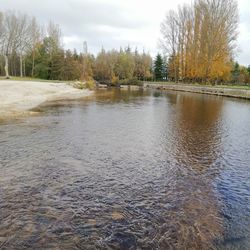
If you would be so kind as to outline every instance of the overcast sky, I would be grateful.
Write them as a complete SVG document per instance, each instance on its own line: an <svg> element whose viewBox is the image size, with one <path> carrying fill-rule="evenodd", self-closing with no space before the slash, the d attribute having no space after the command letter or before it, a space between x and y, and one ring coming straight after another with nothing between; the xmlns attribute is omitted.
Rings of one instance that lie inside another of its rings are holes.
<svg viewBox="0 0 250 250"><path fill-rule="evenodd" d="M160 35L160 25L166 13L170 9L176 9L179 4L184 3L189 3L191 0L175 0L173 1L163 0L71 0L0 0L0 6L1 10L16 10L36 17L41 23L45 24L50 20L60 25L63 33L63 39L65 47L70 49L77 48L78 50L82 49L83 41L87 41L90 52L95 53L100 50L102 46L106 49L117 48L129 45L133 48L137 47L140 50L148 51L154 56L159 51L158 42ZM242 64L246 65L250 64L250 0L239 0L240 21L238 42L239 46L237 60Z"/></svg>

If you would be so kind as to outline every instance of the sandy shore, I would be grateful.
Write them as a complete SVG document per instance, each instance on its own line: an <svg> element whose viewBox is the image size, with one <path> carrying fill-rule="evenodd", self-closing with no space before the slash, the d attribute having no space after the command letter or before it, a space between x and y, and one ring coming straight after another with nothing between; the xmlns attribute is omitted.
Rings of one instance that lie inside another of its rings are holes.
<svg viewBox="0 0 250 250"><path fill-rule="evenodd" d="M65 83L42 82L28 81L22 81L0 80L0 118L3 117L14 115L26 114L30 110L36 107L45 102L49 101L66 100L71 99L75 99L91 95L91 91L84 89L83 90L77 89Z"/></svg>

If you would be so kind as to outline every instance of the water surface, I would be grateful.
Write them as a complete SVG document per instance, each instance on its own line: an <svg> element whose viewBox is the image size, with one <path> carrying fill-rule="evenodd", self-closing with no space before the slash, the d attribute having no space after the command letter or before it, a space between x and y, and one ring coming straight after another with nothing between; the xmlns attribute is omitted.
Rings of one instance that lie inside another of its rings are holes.
<svg viewBox="0 0 250 250"><path fill-rule="evenodd" d="M250 249L250 102L236 99L177 92L156 92L152 91L102 90L92 98L77 101L51 104L40 108L41 113L37 116L0 124L0 249L238 249Z"/></svg>

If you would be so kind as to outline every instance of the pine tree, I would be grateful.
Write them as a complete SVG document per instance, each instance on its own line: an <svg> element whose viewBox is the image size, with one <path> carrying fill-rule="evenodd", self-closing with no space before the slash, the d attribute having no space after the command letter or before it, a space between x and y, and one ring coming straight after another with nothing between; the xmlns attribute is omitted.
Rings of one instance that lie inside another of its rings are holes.
<svg viewBox="0 0 250 250"><path fill-rule="evenodd" d="M250 64L247 68L248 73L250 76Z"/></svg>
<svg viewBox="0 0 250 250"><path fill-rule="evenodd" d="M164 63L161 55L158 53L155 60L154 65L154 76L156 81L162 81L164 77Z"/></svg>
<svg viewBox="0 0 250 250"><path fill-rule="evenodd" d="M240 66L238 62L235 62L233 66L232 75L232 79L234 83L238 83L239 82L240 70Z"/></svg>

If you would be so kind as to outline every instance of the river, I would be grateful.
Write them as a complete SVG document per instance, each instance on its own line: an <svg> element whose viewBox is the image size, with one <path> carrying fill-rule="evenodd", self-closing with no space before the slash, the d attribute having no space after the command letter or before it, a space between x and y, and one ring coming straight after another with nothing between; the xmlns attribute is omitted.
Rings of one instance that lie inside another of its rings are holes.
<svg viewBox="0 0 250 250"><path fill-rule="evenodd" d="M213 96L178 92L139 91L111 89L98 91L93 97L81 100L47 104L38 108L39 114L12 121L3 121L0 126L0 249L238 249L250 249L250 101Z"/></svg>

